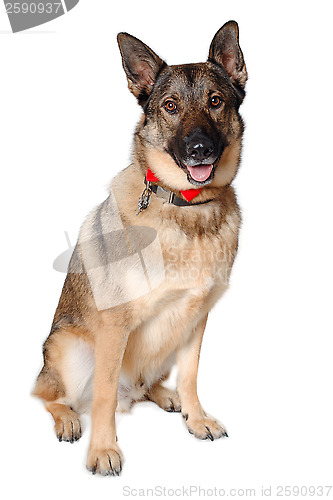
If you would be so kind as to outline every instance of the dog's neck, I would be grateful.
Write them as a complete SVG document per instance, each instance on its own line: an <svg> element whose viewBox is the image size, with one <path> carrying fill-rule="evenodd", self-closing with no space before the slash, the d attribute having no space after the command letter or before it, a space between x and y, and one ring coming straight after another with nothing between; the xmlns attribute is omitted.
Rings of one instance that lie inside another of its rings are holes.
<svg viewBox="0 0 333 500"><path fill-rule="evenodd" d="M208 203L214 200L216 198L207 199L204 201L192 201L201 191L201 189L180 190L181 195L182 194L183 198L178 197L174 192L166 189L158 185L159 179L148 166L144 181L146 187L139 199L137 215L147 209L150 204L152 192L159 198L163 199L167 203L172 204L179 207L184 206L194 206Z"/></svg>
<svg viewBox="0 0 333 500"><path fill-rule="evenodd" d="M199 195L202 189L203 188L199 188L197 189L180 190L181 195L184 197L187 202L190 202ZM152 183L159 183L160 179L153 173L149 167L147 168L146 177L146 181Z"/></svg>

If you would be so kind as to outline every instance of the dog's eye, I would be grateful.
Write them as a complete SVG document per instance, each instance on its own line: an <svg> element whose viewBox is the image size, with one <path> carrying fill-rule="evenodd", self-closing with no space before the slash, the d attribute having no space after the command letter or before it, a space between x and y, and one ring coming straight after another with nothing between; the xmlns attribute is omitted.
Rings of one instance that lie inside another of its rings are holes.
<svg viewBox="0 0 333 500"><path fill-rule="evenodd" d="M210 103L211 107L216 108L220 107L222 103L222 99L218 96L212 96L210 99Z"/></svg>
<svg viewBox="0 0 333 500"><path fill-rule="evenodd" d="M177 107L176 103L170 100L169 100L165 102L164 107L169 113L175 113L177 109Z"/></svg>

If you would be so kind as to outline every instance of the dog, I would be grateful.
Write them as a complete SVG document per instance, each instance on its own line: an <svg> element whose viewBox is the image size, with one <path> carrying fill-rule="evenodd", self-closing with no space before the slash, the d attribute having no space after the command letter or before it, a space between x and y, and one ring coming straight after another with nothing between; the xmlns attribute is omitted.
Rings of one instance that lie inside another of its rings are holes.
<svg viewBox="0 0 333 500"><path fill-rule="evenodd" d="M204 411L197 396L197 377L200 349L209 311L226 290L237 250L241 216L232 183L239 167L244 127L239 108L244 98L247 70L239 43L239 31L236 21L229 21L213 36L207 62L169 66L142 41L126 33L119 33L117 39L129 88L144 111L135 131L132 163L115 177L111 185L108 198L90 213L83 224L70 263L50 333L43 346L44 365L37 379L33 394L42 399L55 422L55 431L59 441L77 441L81 435L80 414L91 404L92 429L87 461L87 470L104 475L120 475L122 456L116 433L115 409L127 409L136 401L150 400L166 411L181 412L189 432L199 439L216 439L229 436L223 425ZM173 391L162 385L175 362L177 366L177 388Z"/></svg>

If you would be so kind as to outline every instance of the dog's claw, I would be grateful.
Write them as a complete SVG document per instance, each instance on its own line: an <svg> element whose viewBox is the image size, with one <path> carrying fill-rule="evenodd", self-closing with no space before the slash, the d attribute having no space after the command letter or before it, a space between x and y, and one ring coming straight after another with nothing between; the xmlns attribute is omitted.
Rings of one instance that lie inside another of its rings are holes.
<svg viewBox="0 0 333 500"><path fill-rule="evenodd" d="M89 469L88 470L93 474L91 475L95 475L96 474L97 466L95 466L93 467Z"/></svg>
<svg viewBox="0 0 333 500"><path fill-rule="evenodd" d="M206 426L207 432L208 430L207 435L207 437L212 441L214 441L214 438L211 432L210 431L209 427Z"/></svg>

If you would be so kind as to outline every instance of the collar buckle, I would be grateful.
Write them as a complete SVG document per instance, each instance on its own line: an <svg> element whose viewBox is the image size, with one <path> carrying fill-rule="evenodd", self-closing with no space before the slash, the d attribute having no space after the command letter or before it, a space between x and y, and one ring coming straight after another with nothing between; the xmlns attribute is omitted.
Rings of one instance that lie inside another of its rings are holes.
<svg viewBox="0 0 333 500"><path fill-rule="evenodd" d="M171 191L165 189L160 186L157 186L155 192L156 196L162 199L166 202L169 203L173 203L174 195L175 194Z"/></svg>

